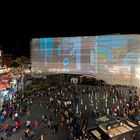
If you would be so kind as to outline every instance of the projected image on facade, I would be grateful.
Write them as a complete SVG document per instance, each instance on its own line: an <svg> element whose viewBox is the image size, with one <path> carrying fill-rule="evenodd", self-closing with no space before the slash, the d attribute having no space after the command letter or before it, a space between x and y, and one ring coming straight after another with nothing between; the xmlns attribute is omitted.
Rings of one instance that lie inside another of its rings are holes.
<svg viewBox="0 0 140 140"><path fill-rule="evenodd" d="M32 39L31 44L31 50L32 68L34 72L39 73L37 72L44 73L61 73L84 74L93 74L98 76L103 79L107 80L109 75L111 82L118 81L118 83L123 82L128 84L132 82L136 81L136 79L140 79L139 72L138 73L140 58L140 51L139 47L140 43L140 35L107 35L105 36L100 36L92 37L94 36L76 37L70 37L50 38L46 38Z"/></svg>
<svg viewBox="0 0 140 140"><path fill-rule="evenodd" d="M113 36L109 35L107 36L103 36L99 37L96 39L97 49L97 64L98 74L103 74L105 75L110 73L111 74L113 79L115 80L116 74L117 74L121 77L120 78L120 81L128 79L127 80L131 79L130 78L129 74L130 76L131 69L129 65L124 65L123 62L123 58L126 53L127 53L127 49L128 41L124 36ZM125 73L125 78L122 76L119 75L123 74L124 71ZM113 77L114 74L114 79Z"/></svg>
<svg viewBox="0 0 140 140"><path fill-rule="evenodd" d="M95 57L94 42L94 38L92 37L88 42L88 39L86 43L86 40L84 38L78 37L67 37L63 38L53 38L37 39L33 39L32 42L32 58L33 68L37 71L50 72L67 73L94 73L95 69Z"/></svg>

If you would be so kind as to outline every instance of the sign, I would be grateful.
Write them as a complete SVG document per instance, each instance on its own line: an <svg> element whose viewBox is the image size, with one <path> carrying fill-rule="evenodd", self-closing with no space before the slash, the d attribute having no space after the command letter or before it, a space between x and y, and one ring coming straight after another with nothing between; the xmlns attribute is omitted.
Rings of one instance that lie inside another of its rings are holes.
<svg viewBox="0 0 140 140"><path fill-rule="evenodd" d="M77 84L78 82L78 78L71 78L71 83Z"/></svg>

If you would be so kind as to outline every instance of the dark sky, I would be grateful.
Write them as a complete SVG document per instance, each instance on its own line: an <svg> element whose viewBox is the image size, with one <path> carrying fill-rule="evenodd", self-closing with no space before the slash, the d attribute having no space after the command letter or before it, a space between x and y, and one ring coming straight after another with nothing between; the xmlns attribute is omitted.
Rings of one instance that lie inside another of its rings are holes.
<svg viewBox="0 0 140 140"><path fill-rule="evenodd" d="M34 7L33 12L26 12L26 8L24 7L22 12L18 10L12 11L7 12L9 13L4 13L2 16L0 13L0 44L2 47L4 51L4 53L11 54L17 56L30 56L30 41L32 38L41 37L45 37L78 36L86 36L90 35L90 36L110 34L118 34L116 33L125 34L140 34L140 31L139 22L137 18L135 20L132 16L133 20L129 17L127 18L125 14L121 13L121 18L120 16L118 17L115 13L112 17L112 13L109 11L110 12L104 14L104 12L99 13L95 10L91 9L90 14L88 12L86 13L83 9L83 12L72 12L73 8L71 8L71 10L68 14L64 11L60 12L56 10L57 11L53 13L52 14L50 10L46 11L46 8L43 13L39 12Z"/></svg>
<svg viewBox="0 0 140 140"><path fill-rule="evenodd" d="M104 29L104 27L100 27L100 29L96 30L98 29L91 28L91 24L89 29L89 27L85 28L86 27L80 28L78 26L73 28L73 30L69 28L62 27L62 26L57 28L57 26L53 27L47 27L43 29L38 27L32 28L34 27L25 26L29 28L15 27L13 30L12 27L8 28L5 30L1 30L0 35L0 43L3 49L4 53L11 54L15 56L22 56L22 55L30 57L30 41L32 38L41 37L49 37L74 36L89 36L109 34L115 34L119 33L123 34L140 33L138 32L133 31L129 30L128 31L120 30L115 30ZM99 28L99 26L96 27Z"/></svg>

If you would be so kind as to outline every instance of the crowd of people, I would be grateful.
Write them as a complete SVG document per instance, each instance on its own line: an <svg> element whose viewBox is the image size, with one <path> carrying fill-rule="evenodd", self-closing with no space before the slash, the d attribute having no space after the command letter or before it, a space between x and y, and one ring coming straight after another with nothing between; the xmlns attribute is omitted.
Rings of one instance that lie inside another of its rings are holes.
<svg viewBox="0 0 140 140"><path fill-rule="evenodd" d="M139 98L137 94L137 88L133 86L113 85L105 85L103 86L99 85L95 86L75 84L68 82L71 80L65 79L57 79L57 83L54 77L51 82L47 80L41 80L44 86L38 87L34 87L30 96L26 97L23 95L21 91L17 91L15 95L13 95L13 99L8 101L4 101L2 108L0 112L0 119L1 133L2 139L6 138L11 137L19 132L23 129L24 131L24 137L21 136L21 140L26 139L35 139L37 132L40 132L40 130L50 130L52 134L58 134L62 127L66 129L67 140L92 140L93 138L86 131L92 121L94 121L99 117L105 115L111 115L121 117L129 118L135 121L134 116L139 113L140 107L140 103ZM45 114L40 114L40 120L32 120L28 117L26 120L22 120L23 116L28 115L26 116L32 116L32 105L36 104L35 100L39 100L39 108L44 110Z"/></svg>

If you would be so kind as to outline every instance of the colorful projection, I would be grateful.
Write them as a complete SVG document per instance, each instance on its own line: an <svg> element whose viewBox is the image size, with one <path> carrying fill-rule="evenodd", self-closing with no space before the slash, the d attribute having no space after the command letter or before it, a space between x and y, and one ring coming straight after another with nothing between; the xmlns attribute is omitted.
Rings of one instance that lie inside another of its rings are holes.
<svg viewBox="0 0 140 140"><path fill-rule="evenodd" d="M63 38L53 38L37 39L33 39L32 42L32 48L31 46L32 52L32 64L33 68L36 72L40 71L43 72L62 73L94 73L95 69L95 59L94 39L92 36L91 41L87 41L87 43L83 36L83 38L79 37L67 37Z"/></svg>
<svg viewBox="0 0 140 140"><path fill-rule="evenodd" d="M72 37L49 38L32 39L31 44L31 50L32 68L33 72L38 73L47 73L45 74L54 73L61 73L84 74L91 74L95 75L100 78L107 80L110 74L110 81L118 81L118 83L127 81L128 84L133 81L136 81L135 78L139 80L138 77L139 73L137 70L140 66L139 67L140 57L140 48L139 50L140 42L140 35L107 35L105 36L94 36Z"/></svg>

